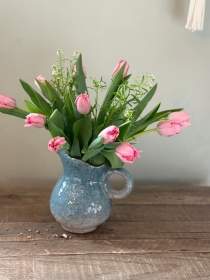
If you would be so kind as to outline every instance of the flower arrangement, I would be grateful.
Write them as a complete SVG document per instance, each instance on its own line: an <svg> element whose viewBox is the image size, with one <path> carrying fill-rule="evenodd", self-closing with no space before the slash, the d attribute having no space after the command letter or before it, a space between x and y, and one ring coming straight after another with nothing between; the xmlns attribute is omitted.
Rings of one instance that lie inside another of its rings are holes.
<svg viewBox="0 0 210 280"><path fill-rule="evenodd" d="M82 63L82 55L75 52L71 60L65 60L62 51L58 50L58 64L52 66L52 80L47 80L41 75L34 80L35 84L42 95L28 84L20 78L20 82L23 88L30 97L31 101L23 100L28 110L24 110L17 107L15 99L4 95L0 95L0 112L25 119L25 127L29 127L44 128L49 131L52 137L48 144L48 150L55 152L62 150L69 154L70 157L80 159L94 166L105 164L110 167L121 167L126 163L133 163L134 160L140 157L140 151L136 150L133 145L137 137L150 132L157 132L159 135L168 137L179 133L186 127L190 125L189 120L190 116L180 108L162 111L159 111L160 103L148 113L143 116L143 111L155 93L158 84L153 85L154 78L150 73L134 79L130 82L131 75L128 75L129 65L126 61L121 60L113 70L110 85L107 87L103 79L92 79L92 86L87 88L86 81L86 71ZM99 92L106 90L106 95L101 105L99 105L98 98ZM88 91L95 91L95 101L92 106ZM155 128L147 130L148 126L159 121ZM69 66L65 67L68 62Z"/></svg>

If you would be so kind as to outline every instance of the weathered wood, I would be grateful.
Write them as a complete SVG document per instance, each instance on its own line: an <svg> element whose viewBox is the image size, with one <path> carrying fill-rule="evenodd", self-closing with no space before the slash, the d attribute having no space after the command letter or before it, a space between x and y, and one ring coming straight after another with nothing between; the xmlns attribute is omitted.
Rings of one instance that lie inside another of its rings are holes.
<svg viewBox="0 0 210 280"><path fill-rule="evenodd" d="M0 242L9 241L25 241L29 235L35 240L47 240L56 239L54 235L58 235L60 236L64 233L71 237L73 241L74 239L97 240L110 240L153 239L210 239L210 222L191 222L186 222L117 222L106 222L101 225L93 232L86 234L75 234L66 232L61 228L60 224L56 222L48 223L23 222L17 223L4 223L0 224Z"/></svg>
<svg viewBox="0 0 210 280"><path fill-rule="evenodd" d="M114 204L175 204L206 205L210 205L210 188L204 187L186 187L184 188L180 186L175 187L161 186L163 187L153 186L136 186L129 196L123 199L119 200L114 200ZM0 187L0 200L2 205L6 205L10 204L15 205L20 203L25 204L48 203L53 186L38 186L33 188L27 187L16 187L8 188Z"/></svg>
<svg viewBox="0 0 210 280"><path fill-rule="evenodd" d="M210 205L139 205L127 204L123 205L119 204L120 205L114 205L113 209L108 221L113 222L144 222L152 221L150 222L171 221L210 221ZM55 221L50 211L49 206L49 202L45 201L47 202L41 204L27 205L18 204L6 205L0 205L0 221L11 222L51 222Z"/></svg>
<svg viewBox="0 0 210 280"><path fill-rule="evenodd" d="M103 279L116 280L125 280L129 279L136 280L144 279L148 280L159 280L198 279L210 279L210 254L194 253L161 253L159 254L105 254L97 255L93 254L83 255L69 255L56 256L49 255L43 256L11 257L7 257L7 256L0 258L0 280L17 279L26 280L30 279L43 280L41 279L60 280L79 280L90 279L99 280Z"/></svg>
<svg viewBox="0 0 210 280"><path fill-rule="evenodd" d="M131 254L162 252L201 252L210 253L210 239L139 239L135 240L131 239L125 240L84 240L74 239L76 240L62 238L64 239L55 239L47 241L45 240L37 240L34 246L34 240L30 240L27 242L24 241L20 242L4 242L0 243L1 247L0 256L29 256L49 255L47 254L56 255L61 255L65 254L70 255L78 254L78 255L94 253L92 254L120 254L118 253L126 254L133 253Z"/></svg>
<svg viewBox="0 0 210 280"><path fill-rule="evenodd" d="M107 280L130 279L152 279L156 280L169 279L210 279L210 188L202 187L144 186L135 189L132 194L123 200L115 201L112 213L109 219L95 231L91 233L78 235L65 232L51 215L49 207L49 200L53 185L46 187L40 186L36 188L12 186L8 188L0 187L0 280L17 279L44 279L48 280L67 279L103 279ZM63 233L67 234L68 238L62 238Z"/></svg>

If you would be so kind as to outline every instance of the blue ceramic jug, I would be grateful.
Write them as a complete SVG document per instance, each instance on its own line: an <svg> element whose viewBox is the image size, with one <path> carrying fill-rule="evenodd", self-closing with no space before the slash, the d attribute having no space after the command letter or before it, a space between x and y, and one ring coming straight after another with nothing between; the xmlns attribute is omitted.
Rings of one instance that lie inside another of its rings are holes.
<svg viewBox="0 0 210 280"><path fill-rule="evenodd" d="M63 164L63 173L53 189L50 200L50 208L53 215L65 230L74 233L83 233L90 232L96 229L96 227L105 221L110 215L112 207L112 199L119 199L123 198L129 194L133 187L133 180L129 172L122 168L109 168L105 165L100 166L98 167L92 166L80 160L71 157L63 151L58 152ZM115 190L111 188L108 181L109 177L116 173L122 175L126 180L126 186L121 190Z"/></svg>

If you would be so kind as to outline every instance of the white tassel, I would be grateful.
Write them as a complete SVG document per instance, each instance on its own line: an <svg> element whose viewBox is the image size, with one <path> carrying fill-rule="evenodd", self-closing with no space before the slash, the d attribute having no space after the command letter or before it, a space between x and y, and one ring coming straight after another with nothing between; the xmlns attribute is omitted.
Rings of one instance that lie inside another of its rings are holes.
<svg viewBox="0 0 210 280"><path fill-rule="evenodd" d="M187 21L185 28L194 31L199 30L199 31L203 30L204 19L205 9L205 0L191 0L190 3L188 16Z"/></svg>

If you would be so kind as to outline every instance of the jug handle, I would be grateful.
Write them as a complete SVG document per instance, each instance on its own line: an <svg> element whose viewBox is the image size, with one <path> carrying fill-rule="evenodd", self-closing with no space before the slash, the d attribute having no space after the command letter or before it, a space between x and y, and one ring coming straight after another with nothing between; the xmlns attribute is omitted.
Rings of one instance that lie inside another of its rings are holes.
<svg viewBox="0 0 210 280"><path fill-rule="evenodd" d="M101 184L104 192L107 198L116 199L121 199L125 197L132 191L133 187L133 179L131 175L128 171L123 168L112 168L114 169L109 169L106 171L104 173L102 177ZM126 183L125 187L121 190L116 190L112 188L109 184L109 177L114 174L118 174L121 175L125 178L126 182Z"/></svg>

